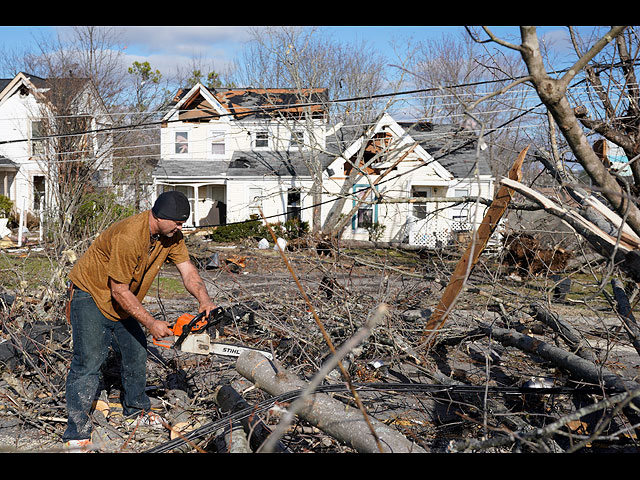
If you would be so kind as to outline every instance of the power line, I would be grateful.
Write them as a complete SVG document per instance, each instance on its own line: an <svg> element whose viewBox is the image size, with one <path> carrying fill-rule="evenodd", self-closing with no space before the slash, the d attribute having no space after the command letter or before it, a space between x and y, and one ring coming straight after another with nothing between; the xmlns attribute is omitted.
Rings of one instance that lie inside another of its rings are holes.
<svg viewBox="0 0 640 480"><path fill-rule="evenodd" d="M428 88L426 89L419 89L401 92L390 93L364 97L353 97L350 99L343 99L330 101L330 103L363 100L369 100L374 97L378 98L402 95L414 94L418 92L426 92L430 91L441 90L440 88ZM486 135L489 135L503 128L508 124L542 106L542 102L527 110L517 109L512 109L521 113L497 127L487 130ZM152 122L135 125L130 125L100 129L89 130L84 133L93 133L101 131L109 131L115 129L137 129L141 127L147 127L161 124L166 122L161 121L157 122ZM299 107L320 104L320 102L310 102L310 103L286 105L264 108L257 108L245 114L249 115L256 112L261 113L268 111L290 108L293 106ZM382 181L381 183L385 183L397 179L399 176L407 174L423 166L419 166L410 171ZM455 149L446 153L446 154L434 159L435 161L466 146L469 142L466 142ZM232 115L232 112L227 114L213 114L201 118L218 118L222 116ZM29 140L27 139L0 142L0 144L23 141ZM472 84L489 83L494 83L498 80L493 81L475 82ZM268 217L271 218L286 215L286 212ZM321 202L320 205L338 200L336 198L325 202ZM49 137L40 137L43 138L56 138L63 135L62 134ZM314 208L319 205L306 206L302 209ZM79 131L72 135L81 135ZM182 121L179 119L173 121L177 122ZM245 221L233 223L245 223ZM122 158L131 158L129 157L119 157ZM214 226L218 225L209 225L209 227ZM156 154L151 156L158 156Z"/></svg>

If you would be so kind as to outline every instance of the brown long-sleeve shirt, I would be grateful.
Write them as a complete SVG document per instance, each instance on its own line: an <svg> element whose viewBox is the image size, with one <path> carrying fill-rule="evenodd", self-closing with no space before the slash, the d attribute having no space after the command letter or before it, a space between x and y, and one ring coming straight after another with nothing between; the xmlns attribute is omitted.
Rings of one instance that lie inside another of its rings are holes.
<svg viewBox="0 0 640 480"><path fill-rule="evenodd" d="M98 307L107 318L117 321L129 316L112 298L109 286L109 278L128 285L133 294L142 301L163 264L168 260L175 264L189 260L189 255L181 232L177 232L171 238L160 236L152 246L150 238L149 223L150 211L148 210L117 222L100 234L72 269L69 275L70 280L79 288L91 294Z"/></svg>

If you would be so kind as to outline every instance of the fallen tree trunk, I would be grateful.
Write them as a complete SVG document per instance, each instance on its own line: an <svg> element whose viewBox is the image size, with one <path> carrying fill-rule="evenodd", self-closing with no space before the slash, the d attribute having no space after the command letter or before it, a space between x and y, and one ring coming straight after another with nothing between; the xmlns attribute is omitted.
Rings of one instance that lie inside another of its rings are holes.
<svg viewBox="0 0 640 480"><path fill-rule="evenodd" d="M544 359L569 372L575 378L596 385L601 385L606 389L612 389L619 392L640 389L640 384L623 379L619 376L577 355L527 335L512 330L486 325L481 325L481 329L487 334L504 345L518 348L523 351L537 355Z"/></svg>
<svg viewBox="0 0 640 480"><path fill-rule="evenodd" d="M525 352L537 355L569 373L574 379L590 383L594 385L600 385L604 388L616 392L635 392L640 389L640 384L633 381L626 380L602 367L595 364L579 356L529 336L510 330L482 324L480 328L493 339L506 346L512 346ZM631 406L624 409L624 413L637 432L640 418L637 412L640 407L640 398L635 395Z"/></svg>
<svg viewBox="0 0 640 480"><path fill-rule="evenodd" d="M585 218L579 213L555 202L536 191L516 181L504 177L501 182L531 200L535 201L549 213L559 218L572 228L587 241L594 250L604 257L612 261L636 282L640 282L640 243L637 236L627 234L623 229L618 233L611 235L589 220Z"/></svg>
<svg viewBox="0 0 640 480"><path fill-rule="evenodd" d="M326 395L317 393L307 397L302 407L298 411L299 416L338 440L352 447L360 453L374 453L379 452L378 445L360 411ZM304 389L307 385L296 376L284 370L276 370L274 364L259 353L248 351L241 354L236 363L236 370L242 375L260 388L275 396L287 392L298 389ZM374 428L384 452L393 453L425 453L425 450L403 436L396 430L370 417L370 423Z"/></svg>
<svg viewBox="0 0 640 480"><path fill-rule="evenodd" d="M559 334L575 354L586 360L594 360L593 354L589 352L589 347L585 343L578 332L570 325L559 318L558 315L548 310L540 303L536 302L531 305L531 313L534 318L542 322L550 327Z"/></svg>
<svg viewBox="0 0 640 480"><path fill-rule="evenodd" d="M217 405L224 411L232 413L247 409L250 405L234 388L227 384L220 387L216 392L215 400ZM272 431L261 421L257 414L240 419L240 423L244 429L244 433L248 436L249 444L254 451L258 449ZM279 441L274 450L278 452L285 452L289 451L287 447Z"/></svg>
<svg viewBox="0 0 640 480"><path fill-rule="evenodd" d="M631 341L636 351L640 354L640 329L632 312L630 304L621 281L617 279L612 279L611 283L617 304L617 311L621 317L624 325L627 331Z"/></svg>

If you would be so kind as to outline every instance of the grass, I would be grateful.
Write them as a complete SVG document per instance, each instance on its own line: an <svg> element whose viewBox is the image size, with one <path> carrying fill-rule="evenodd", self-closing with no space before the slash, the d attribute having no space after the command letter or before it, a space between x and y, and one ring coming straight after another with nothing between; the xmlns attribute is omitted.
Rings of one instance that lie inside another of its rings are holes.
<svg viewBox="0 0 640 480"><path fill-rule="evenodd" d="M43 255L31 252L29 255L0 252L0 284L7 290L23 290L28 291L37 290L44 285L48 285L53 275L56 275L56 267L50 259ZM160 295L161 298L177 298L182 297L187 293L180 278L174 278L160 273L151 286L148 295L155 296ZM65 271L64 276L69 272Z"/></svg>
<svg viewBox="0 0 640 480"><path fill-rule="evenodd" d="M188 294L180 278L166 277L160 274L154 281L147 294L154 297L159 296L163 299L168 299L181 298Z"/></svg>
<svg viewBox="0 0 640 480"><path fill-rule="evenodd" d="M28 289L37 288L44 283L48 283L55 271L55 268L50 259L44 256L38 255L28 255L6 254L0 253L0 281L3 287L9 289L14 289L19 287Z"/></svg>

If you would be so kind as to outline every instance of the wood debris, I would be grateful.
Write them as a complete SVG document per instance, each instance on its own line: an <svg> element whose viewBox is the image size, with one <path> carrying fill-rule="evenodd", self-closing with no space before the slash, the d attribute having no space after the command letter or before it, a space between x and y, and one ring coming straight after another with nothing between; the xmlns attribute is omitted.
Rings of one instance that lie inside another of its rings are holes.
<svg viewBox="0 0 640 480"><path fill-rule="evenodd" d="M425 350L420 338L459 259L454 252L449 256L423 251L333 247L330 255L319 255L313 242L285 253L336 350L351 341L381 303L388 305L388 313L363 342L349 349L341 362L359 396L366 415L385 445L405 451L445 452L450 451L561 452L579 448L586 451L636 451L635 417L628 403L637 399L621 397L620 388L635 388L638 372L634 309L636 298L632 284L615 283L614 295L600 295L598 281L566 266L559 273L573 281L562 300L553 297L555 281L544 272L512 282L503 255L481 255L436 341ZM211 354L198 355L150 345L147 382L154 410L164 416L167 426L159 430L127 427L121 413L118 356L114 352L103 372L103 381L93 417L100 452L258 452L275 431L279 434L276 451L325 453L376 451L377 447L362 413L338 368L328 371L312 394L318 402L298 412L283 433L278 430L305 388L332 359L332 352L278 252L250 245L236 245L231 253L244 261L241 276L223 268L207 268L201 263L201 274L218 304L234 308L234 320L214 335L217 341L253 347L273 354L274 361L261 364L270 374L261 371L256 360ZM10 451L59 451L65 420L64 384L71 353L69 328L64 318L62 289L56 301L39 290L15 288L5 292L0 307L0 447ZM153 315L170 320L196 308L188 294L159 289L144 300ZM190 248L202 259L231 257L229 248L194 236ZM177 272L167 265L160 274L165 279L179 279ZM594 263L587 268L605 272L606 264Z"/></svg>

